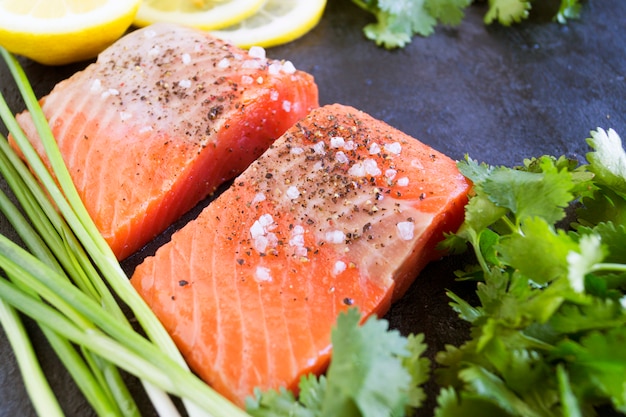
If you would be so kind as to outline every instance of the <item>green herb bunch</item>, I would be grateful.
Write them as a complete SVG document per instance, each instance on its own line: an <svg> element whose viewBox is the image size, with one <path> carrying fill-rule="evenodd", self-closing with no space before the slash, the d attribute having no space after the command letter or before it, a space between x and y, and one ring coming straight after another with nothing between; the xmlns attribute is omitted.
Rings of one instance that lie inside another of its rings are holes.
<svg viewBox="0 0 626 417"><path fill-rule="evenodd" d="M594 151L587 154L588 165L579 165L575 160L546 156L526 160L522 167L510 168L486 166L468 158L459 164L462 173L474 182L474 194L466 208L466 220L457 233L448 236L443 245L456 253L469 246L475 252L477 264L459 273L459 279L477 280L477 294L480 305L476 307L452 293L448 294L461 318L471 323L471 339L459 347L448 346L446 351L438 353L436 379L443 387L438 400L437 417L474 415L491 416L593 416L598 405L626 413L626 234L626 154L616 131L597 129L587 141Z"/></svg>
<svg viewBox="0 0 626 417"><path fill-rule="evenodd" d="M457 26L463 21L465 10L474 2L470 0L351 0L357 5L375 16L376 22L366 25L363 30L366 37L379 45L389 49L405 47L411 40L414 35L428 36L434 33L435 27L439 24L450 26ZM533 0L488 0L488 8L484 18L485 24L499 23L506 26L523 21L529 17L532 6ZM579 17L581 5L579 0L560 0L560 6L554 15L553 20L563 23L570 19Z"/></svg>

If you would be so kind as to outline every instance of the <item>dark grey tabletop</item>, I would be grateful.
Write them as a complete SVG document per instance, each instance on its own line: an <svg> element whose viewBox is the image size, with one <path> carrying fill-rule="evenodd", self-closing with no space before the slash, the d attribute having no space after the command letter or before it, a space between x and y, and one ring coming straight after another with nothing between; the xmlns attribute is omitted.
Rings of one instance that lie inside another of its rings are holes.
<svg viewBox="0 0 626 417"><path fill-rule="evenodd" d="M348 0L330 0L323 19L313 31L295 42L268 50L268 56L291 60L297 67L313 74L319 86L321 104L337 102L354 106L381 119L456 159L468 154L474 159L494 165L517 165L526 157L563 154L581 159L588 150L585 140L593 128L613 128L626 139L626 0L588 0L583 3L582 19L563 25L547 22L540 12L523 24L508 28L483 25L484 3L471 6L463 23L457 28L438 27L434 35L427 38L417 37L403 50L386 51L364 38L360 29L372 19ZM427 266L407 293L387 315L392 325L404 332L424 332L429 346L428 353L431 357L446 344L461 344L468 330L450 308L444 290L448 288L471 300L474 291L471 284L454 282L453 271L461 266L463 258L447 258ZM35 414L26 395L9 344L0 328L0 416L29 416ZM68 416L91 416L91 412L39 334L32 330L38 353ZM43 95L57 82L84 66L46 67L23 60L27 72L38 94ZM3 65L0 69L1 90L16 112L23 107ZM159 244L159 240L123 263L129 272L139 260ZM420 415L432 415L437 388L431 383L427 388L430 399ZM14 235L0 217L0 231L10 236ZM131 381L131 388L141 396L137 385ZM179 226L175 224L166 234Z"/></svg>

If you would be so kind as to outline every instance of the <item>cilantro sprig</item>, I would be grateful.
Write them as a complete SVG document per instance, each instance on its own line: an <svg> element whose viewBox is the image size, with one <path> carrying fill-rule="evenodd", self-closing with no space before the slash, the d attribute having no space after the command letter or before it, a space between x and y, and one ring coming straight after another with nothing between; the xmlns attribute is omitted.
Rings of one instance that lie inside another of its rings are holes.
<svg viewBox="0 0 626 417"><path fill-rule="evenodd" d="M376 21L367 25L363 28L365 36L380 46L390 49L405 47L412 39L414 35L428 36L434 33L435 27L439 24L450 26L457 26L463 21L466 9L472 4L474 0L352 0L356 5L374 15ZM506 26L528 19L532 5L532 0L488 0L488 8L484 18L485 24L499 23ZM560 5L552 19L564 24L569 19L578 18L580 14L580 0L561 0Z"/></svg>
<svg viewBox="0 0 626 417"><path fill-rule="evenodd" d="M467 158L459 164L461 171L474 182L473 193L466 208L466 220L457 233L448 236L443 245L455 253L469 246L476 255L477 264L458 273L460 279L478 280L477 293L480 305L474 306L450 292L451 307L472 326L472 338L460 347L449 346L437 355L436 379L444 387L439 396L436 417L475 415L477 408L482 416L574 416L595 415L595 407L601 405L611 407L617 412L626 413L626 356L622 345L626 342L626 186L626 154L616 131L597 129L587 141L594 150L587 155L588 164L580 165L575 161L547 156L525 160L524 166L512 168L486 166Z"/></svg>
<svg viewBox="0 0 626 417"><path fill-rule="evenodd" d="M427 347L423 342L423 335L401 336L397 330L389 329L387 321L373 316L360 325L361 315L357 309L352 308L339 316L332 334L333 354L327 373L319 377L309 375L302 378L299 385L299 399L285 389L256 392L256 397L248 399L246 406L248 413L255 417L308 417L321 416L352 417L403 416L407 410L420 407L426 396L420 386L428 380L430 372L430 360L421 356Z"/></svg>

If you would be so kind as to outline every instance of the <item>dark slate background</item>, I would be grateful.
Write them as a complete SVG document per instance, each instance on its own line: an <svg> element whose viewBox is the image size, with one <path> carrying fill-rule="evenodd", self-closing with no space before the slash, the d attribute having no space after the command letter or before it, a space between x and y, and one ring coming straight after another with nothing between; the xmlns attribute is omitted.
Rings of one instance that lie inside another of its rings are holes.
<svg viewBox="0 0 626 417"><path fill-rule="evenodd" d="M361 29L374 18L346 0L329 0L323 19L313 31L295 42L268 50L268 57L292 60L297 68L313 73L319 86L321 104L337 102L354 106L398 128L456 159L468 154L474 159L494 165L518 165L526 157L564 154L582 160L588 149L585 140L593 128L614 128L626 140L626 0L585 0L581 18L564 25L551 22L547 17L557 0L537 0L531 18L522 24L506 28L498 25L484 26L482 19L486 11L484 1L470 7L462 24L457 28L438 27L434 35L427 38L416 37L405 49L388 51L365 39ZM432 357L447 344L461 344L468 330L448 305L445 290L449 289L471 300L475 298L471 284L454 282L453 271L462 267L465 258L451 257L431 264L422 272L408 292L386 315L392 326L404 333L423 332L429 345L428 355ZM0 416L35 416L26 395L8 341L0 328ZM68 416L88 416L92 414L32 323L28 322L43 364ZM85 63L60 67L46 67L21 59L38 95L45 95L55 83L84 67ZM123 263L129 273L143 257L168 238L170 233L199 212L201 205L150 245ZM3 63L0 67L1 91L16 112L23 107ZM419 415L431 416L438 387L428 384L429 401ZM145 410L145 415L153 414L133 379L128 380ZM15 236L0 215L0 230L11 237ZM0 123L0 131L7 132Z"/></svg>

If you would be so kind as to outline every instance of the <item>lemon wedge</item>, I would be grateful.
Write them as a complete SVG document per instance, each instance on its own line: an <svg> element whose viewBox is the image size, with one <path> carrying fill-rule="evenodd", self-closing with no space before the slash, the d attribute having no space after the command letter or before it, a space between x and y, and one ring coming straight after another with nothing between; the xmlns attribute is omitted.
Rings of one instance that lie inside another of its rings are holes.
<svg viewBox="0 0 626 417"><path fill-rule="evenodd" d="M325 8L326 0L267 0L261 9L250 17L232 26L219 30L211 31L215 36L229 41L242 48L248 48L252 46L271 47L290 42L302 36L311 30L319 23Z"/></svg>
<svg viewBox="0 0 626 417"><path fill-rule="evenodd" d="M261 8L266 0L143 0L134 21L135 26L146 26L153 23L162 22L175 23L206 30L219 29L232 25L251 16Z"/></svg>
<svg viewBox="0 0 626 417"><path fill-rule="evenodd" d="M52 65L61 65L93 58L125 33L132 23L141 0L2 0L0 4L0 44L12 53L25 56L43 64Z"/></svg>

